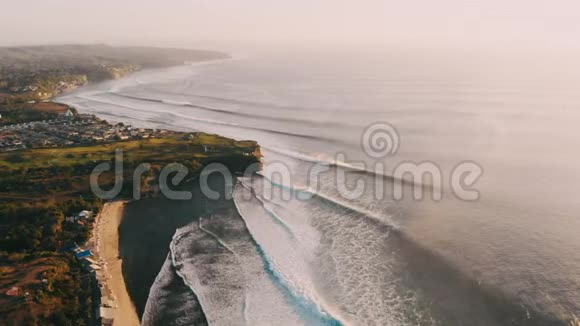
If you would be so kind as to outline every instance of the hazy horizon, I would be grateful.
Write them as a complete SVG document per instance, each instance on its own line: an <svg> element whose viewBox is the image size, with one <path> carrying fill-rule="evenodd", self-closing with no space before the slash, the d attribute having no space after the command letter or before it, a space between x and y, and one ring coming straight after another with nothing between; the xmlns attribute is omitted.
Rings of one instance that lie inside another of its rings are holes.
<svg viewBox="0 0 580 326"><path fill-rule="evenodd" d="M0 19L0 198L0 323L46 325L263 325L580 326L580 164L578 124L580 120L580 2L529 0L365 0L229 0L116 1L22 0L3 3Z"/></svg>
<svg viewBox="0 0 580 326"><path fill-rule="evenodd" d="M494 0L483 2L445 0L436 2L422 1L402 2L371 0L365 2L320 0L315 2L302 0L288 2L252 0L242 2L224 1L173 1L170 5L157 2L131 0L120 2L108 0L93 3L68 0L40 1L24 0L6 4L0 14L0 28L13 33L5 33L0 41L1 46L74 43L105 43L115 45L191 46L226 48L240 44L268 47L283 45L304 47L340 45L367 47L425 47L547 49L580 49L580 41L576 36L580 33L579 4L571 1L560 1L556 4L546 2L515 0L509 2Z"/></svg>

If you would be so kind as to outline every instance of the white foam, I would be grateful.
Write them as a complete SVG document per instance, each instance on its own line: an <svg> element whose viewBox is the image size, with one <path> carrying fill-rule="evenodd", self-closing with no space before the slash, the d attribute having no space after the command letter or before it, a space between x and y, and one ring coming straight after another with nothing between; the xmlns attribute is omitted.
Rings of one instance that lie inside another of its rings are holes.
<svg viewBox="0 0 580 326"><path fill-rule="evenodd" d="M216 223L230 230L234 229L243 232L244 225L242 221L234 217L225 217L215 220L204 220L178 230L171 245L174 265L179 275L197 296L210 325L298 325L302 324L298 316L288 304L281 293L270 280L263 268L260 258L251 239L246 236L238 236L225 239L210 230L207 226ZM216 243L227 251L222 254L216 254L215 249ZM190 253L193 246L198 247L208 246L206 250ZM213 244L209 239L215 240ZM177 252L180 256L176 257Z"/></svg>
<svg viewBox="0 0 580 326"><path fill-rule="evenodd" d="M175 105L185 106L189 105L193 105L191 102L187 101L181 101L166 99L162 99L161 102L166 104Z"/></svg>
<svg viewBox="0 0 580 326"><path fill-rule="evenodd" d="M316 251L320 241L318 232L310 226L308 215L292 214L291 218L285 215L288 211L276 210L276 216L284 216L284 225L275 222L269 212L263 209L257 200L246 200L244 193L247 189L238 184L234 193L234 201L247 226L248 230L263 251L263 253L275 275L288 290L297 309L301 312L301 316L309 323L325 323L330 324L337 323L348 324L347 320L342 318L339 311L333 308L316 289L316 283L313 276L316 260ZM252 188L257 192L263 190L258 186ZM294 212L298 211L298 207L293 207ZM287 232L288 228L294 231L291 233Z"/></svg>

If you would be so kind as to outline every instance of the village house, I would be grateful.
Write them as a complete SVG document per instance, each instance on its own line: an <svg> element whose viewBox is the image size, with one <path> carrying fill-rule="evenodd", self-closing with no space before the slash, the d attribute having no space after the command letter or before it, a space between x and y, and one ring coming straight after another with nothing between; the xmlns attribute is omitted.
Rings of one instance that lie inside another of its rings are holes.
<svg viewBox="0 0 580 326"><path fill-rule="evenodd" d="M84 250L80 248L79 247L76 251L75 249L75 258L76 256L77 260L80 260L84 258L92 256L92 252L89 250Z"/></svg>
<svg viewBox="0 0 580 326"><path fill-rule="evenodd" d="M104 307L100 307L99 312L99 316L101 323L101 325L106 326L112 326L114 321L114 311L112 308Z"/></svg>
<svg viewBox="0 0 580 326"><path fill-rule="evenodd" d="M90 115L85 115L87 119L81 119L74 115L73 111L67 109L67 112L60 114L58 118L53 120L46 120L19 124L0 127L0 132L8 133L9 132L12 138L8 139L3 135L0 146L0 151L10 151L25 148L43 148L65 146L78 145L97 142L109 142L121 140L123 141L150 138L155 138L161 135L162 131L140 128L136 129L121 125L108 125L100 123L98 119ZM66 117L67 114L73 116L69 118ZM17 140L16 144L12 143Z"/></svg>
<svg viewBox="0 0 580 326"><path fill-rule="evenodd" d="M78 217L81 218L85 219L90 218L92 217L93 213L92 211L84 210L78 213Z"/></svg>
<svg viewBox="0 0 580 326"><path fill-rule="evenodd" d="M20 295L20 288L16 287L13 287L8 290L5 294L12 297L16 297Z"/></svg>
<svg viewBox="0 0 580 326"><path fill-rule="evenodd" d="M63 113L61 113L61 115L67 118L71 118L74 117L74 113L69 109L67 109L67 111Z"/></svg>
<svg viewBox="0 0 580 326"><path fill-rule="evenodd" d="M76 222L80 220L86 219L90 219L93 217L93 213L92 211L84 210L75 215L69 216L68 216L64 219L68 222Z"/></svg>

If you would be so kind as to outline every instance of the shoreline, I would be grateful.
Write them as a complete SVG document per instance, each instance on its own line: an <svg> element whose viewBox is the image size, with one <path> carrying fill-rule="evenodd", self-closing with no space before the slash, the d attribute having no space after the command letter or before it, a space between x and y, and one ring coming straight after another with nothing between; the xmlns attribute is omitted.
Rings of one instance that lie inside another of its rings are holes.
<svg viewBox="0 0 580 326"><path fill-rule="evenodd" d="M193 325L207 325L206 316L201 305L197 294L184 284L182 279L173 274L173 265L167 262L171 244L178 230L192 224L197 225L199 218L205 216L231 209L233 202L224 198L213 200L204 197L199 185L194 182L187 184L187 188L192 189L193 195L190 200L178 201L165 198L163 196L146 198L130 202L125 206L124 215L119 231L121 235L120 244L121 256L124 260L123 271L127 278L127 289L143 322L148 325L164 325L178 319ZM208 181L213 189L223 192L225 188L224 183L219 177L213 175Z"/></svg>
<svg viewBox="0 0 580 326"><path fill-rule="evenodd" d="M77 107L71 104L61 101L62 98L65 98L71 95L88 88L94 87L128 78L136 74L145 73L160 73L171 69L209 65L227 61L237 60L238 58L228 53L224 53L224 57L221 58L205 59L187 62L172 65L157 67L145 67L128 73L118 78L112 78L96 81L89 81L85 84L61 93L51 97L48 101L57 104L66 105L75 109L79 113L81 113ZM89 114L98 115L91 112L83 112ZM107 119L103 118L101 119L105 120Z"/></svg>
<svg viewBox="0 0 580 326"><path fill-rule="evenodd" d="M105 203L101 212L97 218L94 235L95 234L97 245L97 252L98 260L102 262L102 273L105 285L103 289L102 297L108 297L113 303L113 313L115 324L127 326L140 325L140 323L135 306L129 295L126 285L122 270L122 261L119 250L119 226L123 220L125 200L116 200L114 201Z"/></svg>
<svg viewBox="0 0 580 326"><path fill-rule="evenodd" d="M73 231L58 228L50 232L63 234L63 242L70 240L70 249L67 242L63 247L63 251L68 250L75 252L78 264L66 259L31 264L22 264L26 270L38 267L35 265L49 266L54 265L59 267L55 277L63 275L69 279L71 275L68 270L58 264L68 264L74 271L73 278L81 287L69 287L66 283L60 291L53 291L50 287L52 275L46 279L42 278L42 284L36 278L27 283L25 290L35 290L41 287L49 287L51 293L40 292L34 301L39 307L32 310L23 303L30 303L29 297L31 292L22 290L16 293L15 297L26 297L26 301L20 299L18 306L10 307L16 314L22 312L22 320L29 320L29 318L38 318L42 320L41 324L49 323L52 318L59 318L59 324L64 323L64 319L74 322L81 319L88 324L94 324L96 318L101 318L103 323L112 323L122 325L139 325L142 311L129 288L133 279L138 279L143 270L137 270L136 275L126 272L133 258L131 255L123 255L125 247L120 242L122 238L127 238L127 232L123 232L121 225L126 218L126 201L118 199L107 203L97 202L90 202L90 207L82 207L82 209L91 209L91 215L86 221L81 219L81 215L71 215L67 211L66 222L73 223L78 221L79 226L67 224ZM115 121L106 116L91 122L95 125L95 130L87 131L80 136L70 140L72 134L84 128L78 127L79 123L62 123L73 127L61 129L58 124L51 122L61 116L69 118L73 117L68 109L75 115L83 112L82 108L73 103L69 104L62 100L77 91L81 92L96 85L109 83L119 79L129 78L137 73L152 70L162 71L179 67L208 64L231 59L229 55L220 55L202 59L197 59L187 62L182 61L156 67L147 67L147 65L141 65L142 69L134 70L125 70L123 65L119 68L112 66L111 77L100 80L87 77L94 71L89 69L93 68L101 72L96 66L89 66L86 75L84 71L81 77L85 78L84 83L62 84L76 75L70 75L74 72L66 66L57 72L49 71L40 75L38 83L50 81L47 85L42 86L42 93L33 93L32 87L39 88L35 84L19 87L24 90L11 90L9 99L19 105L16 109L34 104L58 106L59 112L55 110L49 112L48 108L30 108L26 114L11 114L15 109L10 109L8 101L0 103L3 110L5 105L10 114L1 113L4 117L3 121L12 121L6 119L13 118L12 124L18 125L33 122L35 126L39 124L43 127L34 133L9 135L19 141L14 149L28 149L32 150L53 147L61 147L54 150L65 152L70 145L84 147L90 147L98 143L116 142L122 140L133 140L137 141L148 138L161 138L165 131L159 133L153 129L153 136L148 132L152 130L140 130L134 134L128 135L130 128L121 128L113 129L111 124ZM71 199L65 196L56 198L55 202L41 203L42 209L55 207L64 211L71 210L63 201ZM232 144L224 145L224 154L232 154L223 156L229 158L235 152L237 157L244 158L241 154L238 144L231 140ZM47 245L41 246L35 243L29 245L31 251L41 250L52 251L56 248L61 246L61 242L51 247L50 240ZM176 145L180 142L186 140L172 134L163 139ZM26 161L21 161L22 165L28 164L32 165L35 159L36 152L28 152L24 155L30 154ZM40 143L36 139L45 139L58 134L57 140L53 146L50 142ZM91 112L85 117L80 116L78 120L91 119L102 115ZM50 196L56 197L51 193L44 197L40 190L37 197L39 202ZM19 223L35 230L39 227L25 221ZM155 150L155 141L145 141L149 146L149 150ZM13 74L17 77L27 72L17 68ZM81 164L71 159L63 163L63 165ZM57 175L55 179L71 179L70 175ZM52 301L41 301L38 297L43 297L51 296ZM163 157L158 159L160 164L166 164L167 157ZM86 188L73 189L84 195ZM141 251L139 247L142 243L135 243L137 253ZM95 217L92 213L101 207L101 211ZM105 127L101 128L101 124L96 122L106 122ZM54 82L53 77L65 80ZM11 172L12 166L7 166L6 171ZM79 176L83 176L84 171L77 171ZM251 143L243 148L254 147ZM175 59L167 57L168 63ZM35 66L31 66L32 71L39 68ZM145 286L147 293L150 286ZM14 196L17 201L22 198ZM146 133L146 137L138 138ZM207 135L213 139L215 135ZM73 241L76 248L72 249ZM70 153L70 159L75 155ZM62 188L68 188L63 183ZM107 133L106 138L101 135ZM142 254L149 255L149 251ZM82 268L78 274L78 267ZM38 277L45 277L43 273ZM134 288L140 284L133 284ZM79 299L70 301L74 297ZM22 247L16 250L23 251ZM39 170L46 167L42 165ZM22 83L28 83L27 79ZM86 138L89 142L83 142ZM86 288L84 293L82 287ZM47 113L54 113L52 116ZM97 151L102 149L97 147ZM62 303L62 307L57 306ZM53 74L59 74L54 77ZM83 219L87 216L83 215Z"/></svg>

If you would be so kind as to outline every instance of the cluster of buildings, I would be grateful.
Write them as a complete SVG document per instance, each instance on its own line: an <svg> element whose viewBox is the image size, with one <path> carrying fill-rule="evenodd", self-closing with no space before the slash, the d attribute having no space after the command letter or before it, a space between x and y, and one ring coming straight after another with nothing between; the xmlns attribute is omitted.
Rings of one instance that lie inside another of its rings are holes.
<svg viewBox="0 0 580 326"><path fill-rule="evenodd" d="M93 215L92 211L84 210L75 215L65 217L65 221L71 223L77 223L81 225L88 223L86 222L90 222L94 221Z"/></svg>
<svg viewBox="0 0 580 326"><path fill-rule="evenodd" d="M64 76L65 80L63 80L52 82L44 82L44 87L40 88L39 86L33 84L15 85L5 88L14 95L30 95L43 99L49 98L67 91L73 90L87 83L87 77L84 75L71 75L65 74ZM4 82L1 86L7 86L8 82Z"/></svg>
<svg viewBox="0 0 580 326"><path fill-rule="evenodd" d="M25 86L18 86L10 87L9 90L14 93L22 93L26 92L35 91L39 88L38 87L34 85L27 85Z"/></svg>
<svg viewBox="0 0 580 326"><path fill-rule="evenodd" d="M72 249L73 254L83 267L95 281L97 294L95 296L101 299L94 303L99 325L105 326L109 326L113 325L115 314L117 307L115 297L107 282L107 262L99 256L99 239L96 229L93 234L93 238L87 243L87 247L83 248L75 245ZM93 212L84 210L75 215L66 217L66 222L81 222L84 220L93 220Z"/></svg>
<svg viewBox="0 0 580 326"><path fill-rule="evenodd" d="M101 298L98 302L94 302L94 308L96 311L97 318L101 326L108 326L113 325L115 308L117 308L114 296L107 283L106 268L106 262L100 259L89 249L88 249L78 247L74 249L74 253L77 260L82 264L84 269L91 275L96 284L97 297Z"/></svg>
<svg viewBox="0 0 580 326"><path fill-rule="evenodd" d="M10 133L2 134L0 131L0 151L6 152L9 151L13 151L23 149L27 148L26 147L26 146L18 136Z"/></svg>
<svg viewBox="0 0 580 326"><path fill-rule="evenodd" d="M97 230L93 230L93 236L87 244L86 248L75 246L72 250L76 258L94 281L96 293L96 297L101 299L94 301L94 308L99 324L103 326L109 326L113 325L117 307L116 298L108 283L108 279L107 262L100 255L100 238ZM93 219L93 213L89 211L83 210L74 216L70 216L73 220L80 221L84 219ZM99 227L99 221L97 221L96 228ZM69 221L69 216L66 220Z"/></svg>
<svg viewBox="0 0 580 326"><path fill-rule="evenodd" d="M103 122L92 115L82 114L76 115L69 110L56 119L30 122L0 127L0 152L12 151L27 148L43 148L94 144L96 143L154 138L162 136L167 131L131 127L120 124L112 125Z"/></svg>

